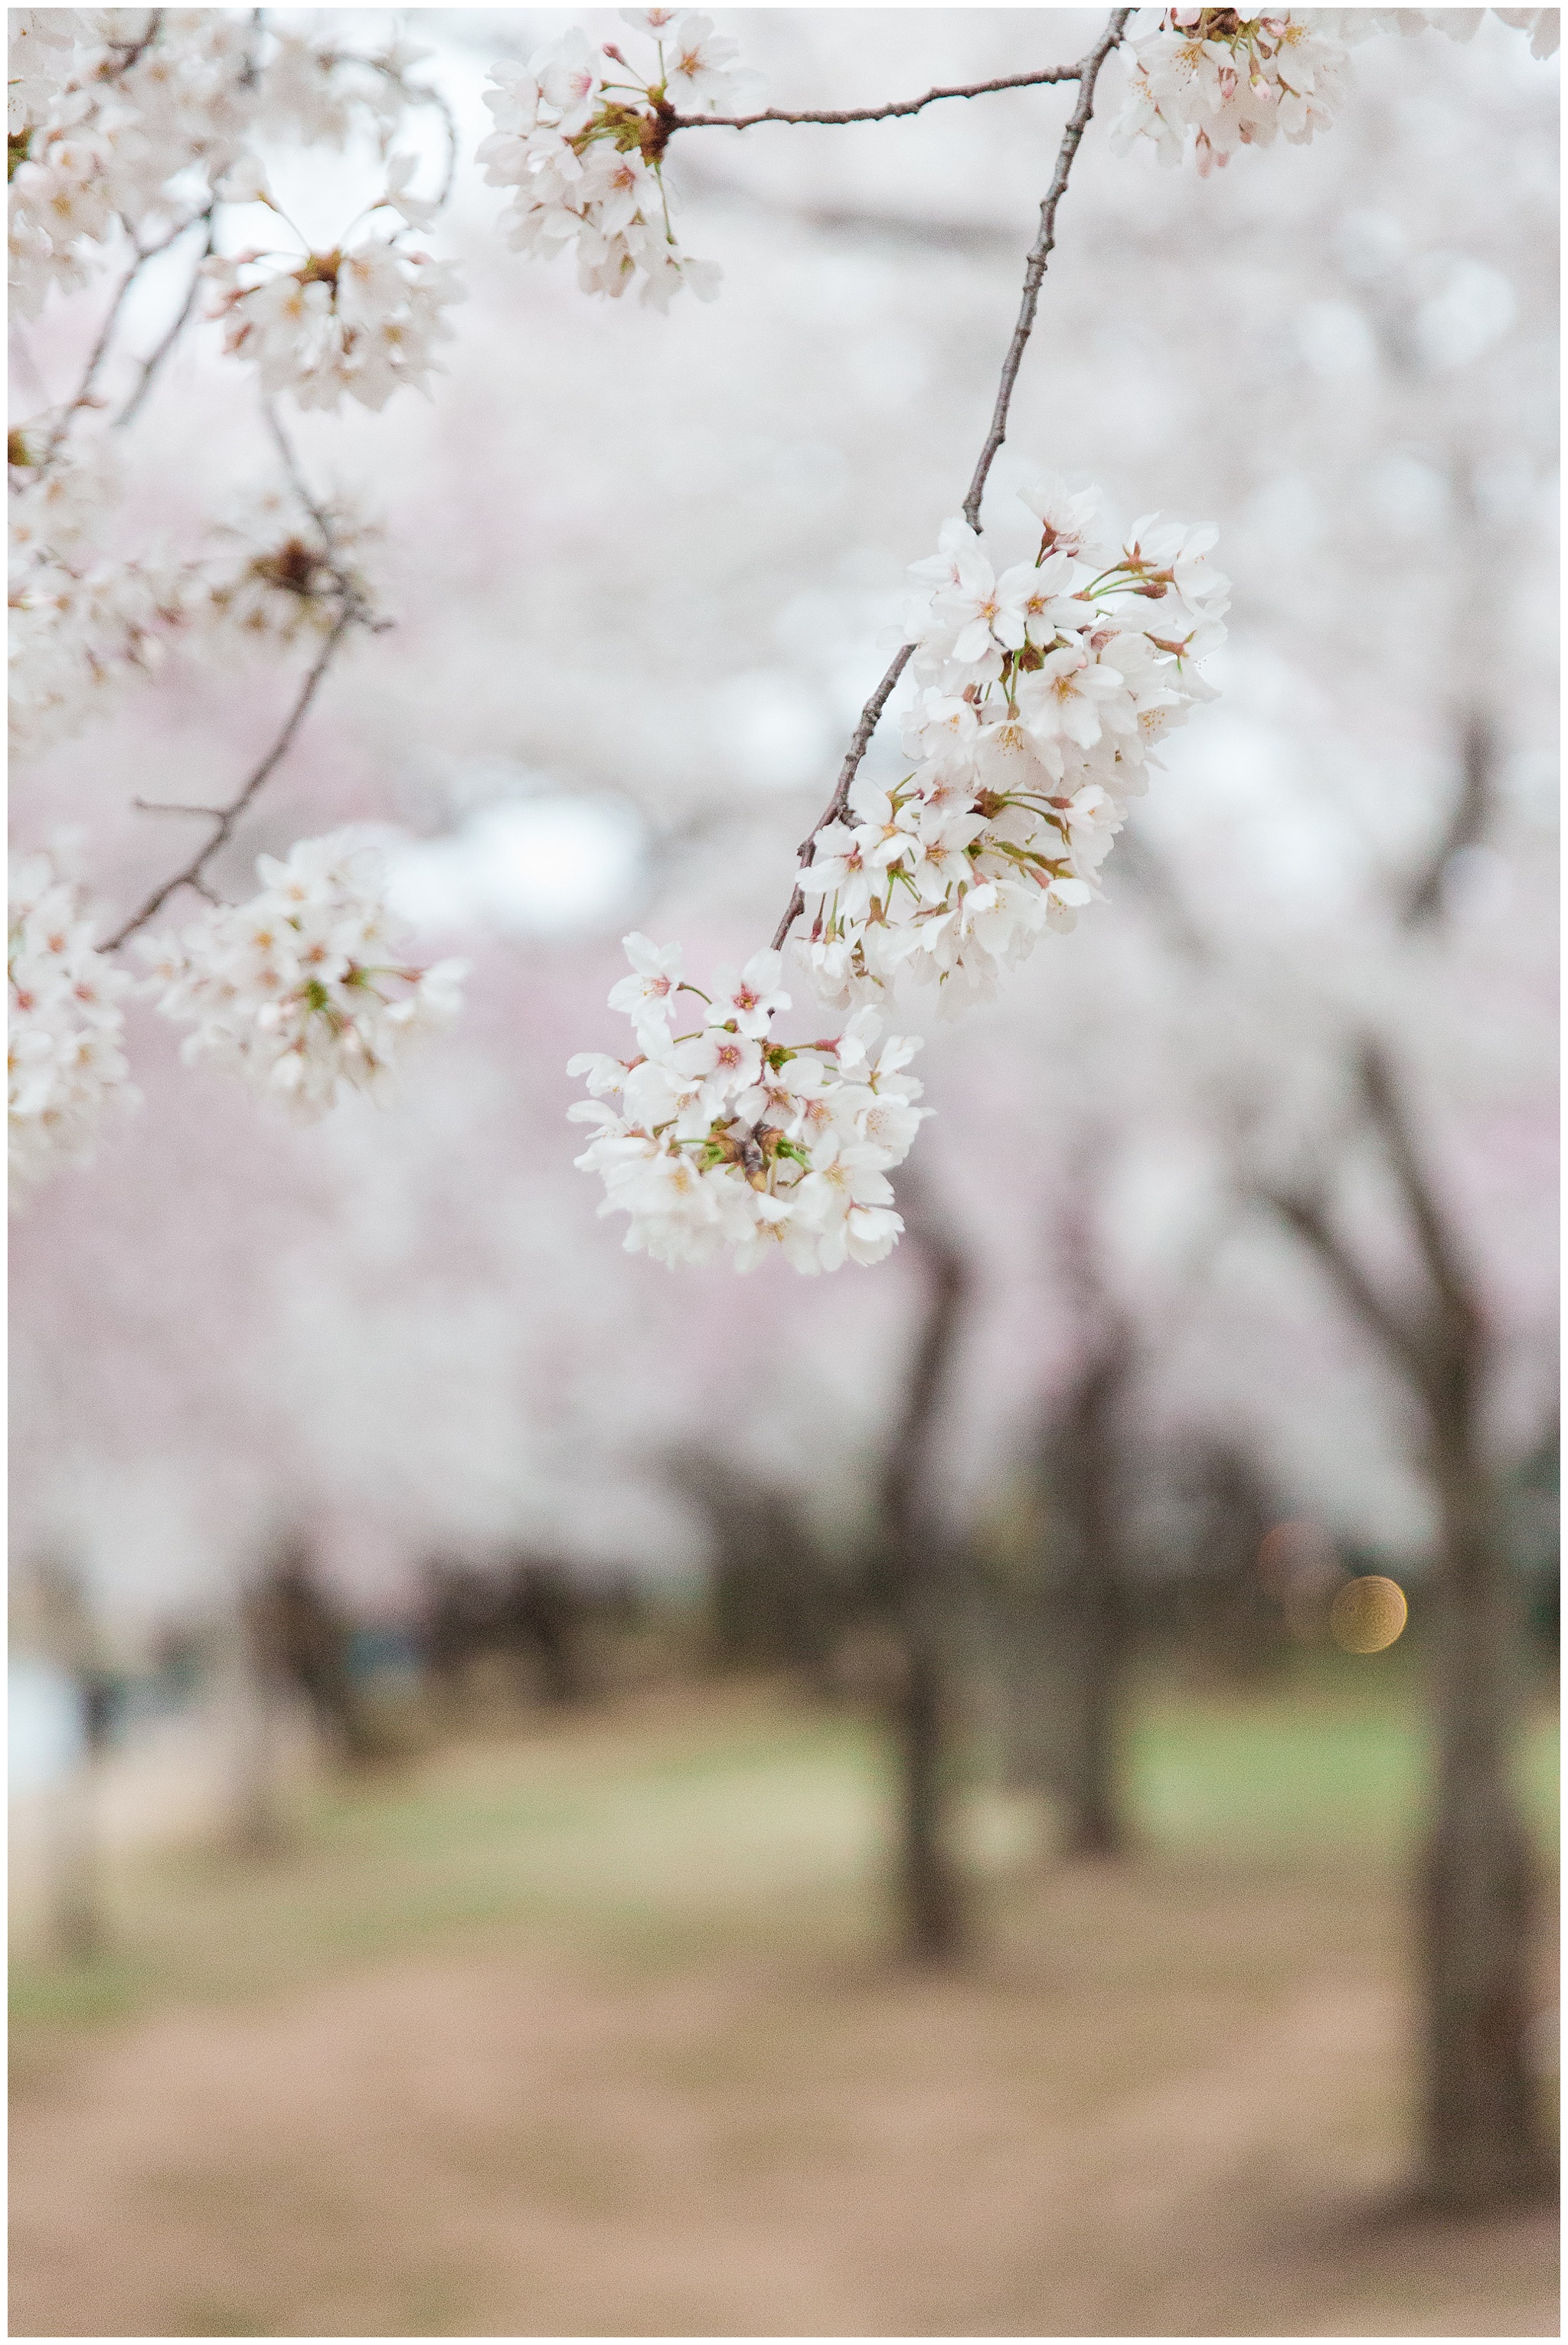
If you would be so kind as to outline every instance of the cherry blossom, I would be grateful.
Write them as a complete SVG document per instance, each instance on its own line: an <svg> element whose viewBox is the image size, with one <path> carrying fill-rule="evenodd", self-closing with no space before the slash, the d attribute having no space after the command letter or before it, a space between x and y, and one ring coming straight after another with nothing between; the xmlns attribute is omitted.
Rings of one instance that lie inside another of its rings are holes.
<svg viewBox="0 0 1568 2345"><path fill-rule="evenodd" d="M204 602L206 588L197 567L153 550L132 561L114 558L100 541L103 523L120 494L118 472L101 442L84 454L62 447L46 467L46 432L12 432L8 451L9 742L13 756L32 757L89 724L126 681L157 669L170 640Z"/></svg>
<svg viewBox="0 0 1568 2345"><path fill-rule="evenodd" d="M752 1271L776 1253L804 1275L884 1260L903 1229L885 1173L903 1160L927 1111L916 1106L922 1086L905 1071L920 1044L913 1038L878 1040L882 1024L875 1010L858 1011L837 1039L787 1045L769 1040L770 1020L791 1004L779 984L781 956L770 950L754 955L741 972L720 972L706 993L680 979L681 951L634 935L624 939L633 975L612 989L610 1004L632 1014L640 1049L625 1061L600 1053L579 1053L566 1071L584 1080L592 1096L567 1111L571 1119L597 1127L578 1165L602 1177L606 1194L600 1212L631 1216L624 1246L673 1265L730 1256L737 1271ZM685 994L698 1001L700 1023L683 1034L672 1031Z"/></svg>
<svg viewBox="0 0 1568 2345"><path fill-rule="evenodd" d="M707 300L718 290L718 269L682 253L674 235L662 160L671 118L681 107L705 112L748 101L757 77L734 70L735 44L715 36L711 18L684 11L622 11L625 20L656 46L656 65L642 79L614 44L596 51L576 26L537 53L526 68L506 62L492 67L487 100L497 127L477 151L489 184L512 188L511 249L548 259L574 242L582 289L616 298L636 282L642 300L663 310L683 286Z"/></svg>
<svg viewBox="0 0 1568 2345"><path fill-rule="evenodd" d="M94 949L95 920L79 885L53 853L17 858L10 872L8 958L10 1008L8 1058L9 1165L14 1183L35 1183L57 1164L86 1162L94 1152L104 1114L111 1103L128 1104L134 1097L127 1085L120 1002L133 980Z"/></svg>
<svg viewBox="0 0 1568 2345"><path fill-rule="evenodd" d="M1278 133L1300 145L1328 127L1349 90L1348 49L1374 34L1394 30L1410 36L1434 27L1462 40L1471 38L1486 11L1479 9L1397 10L1346 9L1243 15L1233 10L1183 7L1164 11L1156 27L1126 39L1121 46L1129 78L1128 103L1112 133L1112 144L1123 153L1141 137L1152 139L1162 163L1174 166L1191 154L1201 176L1227 164L1239 146L1270 146ZM1531 34L1533 55L1548 56L1558 46L1558 10L1495 10L1502 21Z"/></svg>
<svg viewBox="0 0 1568 2345"><path fill-rule="evenodd" d="M210 1060L307 1122L326 1113L344 1088L380 1092L409 1041L455 1015L467 963L450 959L423 970L402 962L385 901L385 858L349 831L298 843L284 861L262 855L257 862L263 889L243 905L215 907L181 936L137 941L152 968L147 984L164 1015L193 1027L182 1048L187 1061Z"/></svg>
<svg viewBox="0 0 1568 2345"><path fill-rule="evenodd" d="M905 973L935 979L948 1008L993 994L1002 968L1021 959L1045 929L1067 929L1100 891L1098 873L1132 797L1143 792L1155 744L1197 702L1213 695L1196 665L1223 641L1228 583L1208 560L1217 533L1152 517L1138 522L1119 553L1093 550L1087 539L1098 497L1048 480L1026 484L1018 500L1040 525L1035 560L995 568L986 539L960 520L945 524L939 552L912 567L926 592L910 613L911 668L919 688L904 732L912 766L892 789L856 774L845 816L820 829L798 883L810 916L805 956L820 995L837 1006L877 996Z"/></svg>
<svg viewBox="0 0 1568 2345"><path fill-rule="evenodd" d="M292 267L280 266L278 257L252 251L209 263L228 352L256 362L265 391L291 394L301 408L337 409L347 395L376 411L403 385L427 391L430 374L442 371L433 347L452 335L442 310L466 296L452 267L403 244L400 230L390 237L377 235L352 249L309 253Z"/></svg>

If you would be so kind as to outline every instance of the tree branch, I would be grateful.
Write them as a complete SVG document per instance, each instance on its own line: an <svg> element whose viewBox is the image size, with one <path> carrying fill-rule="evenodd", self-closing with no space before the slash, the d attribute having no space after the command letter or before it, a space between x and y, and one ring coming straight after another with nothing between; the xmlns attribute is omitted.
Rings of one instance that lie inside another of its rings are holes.
<svg viewBox="0 0 1568 2345"><path fill-rule="evenodd" d="M992 423L962 509L970 527L977 527L981 498L991 465L1005 439L1011 397L1036 313L1039 291L1055 239L1056 216L1075 158L1091 115L1098 74L1110 50L1119 43L1131 8L1113 9L1104 33L1078 67L1079 94L1059 147L1055 175L1041 206L1039 232L1028 257L1019 316L1004 364Z"/></svg>
<svg viewBox="0 0 1568 2345"><path fill-rule="evenodd" d="M1408 1324L1391 1303L1376 1290L1361 1265L1329 1223L1321 1198L1260 1188L1256 1193L1311 1249L1361 1322L1391 1356L1395 1364L1424 1389L1427 1380L1428 1348L1421 1330Z"/></svg>
<svg viewBox="0 0 1568 2345"><path fill-rule="evenodd" d="M116 430L126 426L134 419L149 390L154 378L188 323L200 291L206 262L212 250L215 228L215 201L186 226L189 228L205 220L206 231L189 286L180 310L167 332L148 357L141 361L141 377L134 391L113 422Z"/></svg>
<svg viewBox="0 0 1568 2345"><path fill-rule="evenodd" d="M1387 1051L1379 1041L1370 1036L1362 1041L1360 1068L1361 1087L1371 1119L1381 1141L1407 1204L1437 1305L1451 1339L1462 1344L1478 1326L1480 1315L1470 1280L1438 1206L1432 1186L1417 1152L1408 1113L1400 1094Z"/></svg>
<svg viewBox="0 0 1568 2345"><path fill-rule="evenodd" d="M1415 928L1435 919L1442 910L1443 877L1450 858L1462 848L1473 845L1484 836L1493 810L1495 789L1496 739L1492 726L1486 714L1472 709L1462 720L1461 743L1462 776L1460 793L1450 817L1410 892L1402 911L1403 926Z"/></svg>
<svg viewBox="0 0 1568 2345"><path fill-rule="evenodd" d="M661 145L678 131L707 127L744 129L764 124L841 126L914 116L934 102L968 98L1009 89L1077 81L1084 69L1076 63L971 85L933 88L920 97L874 107L817 112L791 113L771 108L745 117L683 116L670 110L659 117L663 136Z"/></svg>
<svg viewBox="0 0 1568 2345"><path fill-rule="evenodd" d="M203 847L182 869L162 883L100 949L115 951L157 914L168 898L185 885L205 893L205 867L231 836L237 821L288 752L321 682L349 629L359 615L354 607L342 608L276 740L230 803L213 815L213 830Z"/></svg>
<svg viewBox="0 0 1568 2345"><path fill-rule="evenodd" d="M990 430L962 509L971 526L976 526L980 499L992 463L1004 441L1011 396L1036 315L1039 290L1055 239L1056 213L1092 109L1097 79L1108 54L1119 42L1131 9L1113 9L1102 36L1086 57L1074 66L1054 70L1037 78L1078 81L1079 94L1059 147L1055 173L1041 208L1040 228L1027 259L1020 312L1004 364ZM911 656L914 645L905 643L864 708L829 803L798 853L799 868L810 866L818 832L846 811L851 786L887 700ZM773 940L773 949L780 950L804 903L797 883ZM848 114L839 117L797 117L782 116L746 117L730 127L744 127L748 120L780 119L850 120L879 117ZM926 98L886 110L910 112L931 100ZM968 91L932 92L931 96L977 94ZM976 89L1019 86L999 81Z"/></svg>

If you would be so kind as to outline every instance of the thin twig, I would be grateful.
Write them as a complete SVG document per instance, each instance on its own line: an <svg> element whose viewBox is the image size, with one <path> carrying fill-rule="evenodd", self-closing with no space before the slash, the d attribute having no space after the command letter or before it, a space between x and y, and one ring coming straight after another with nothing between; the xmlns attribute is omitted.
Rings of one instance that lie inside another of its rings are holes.
<svg viewBox="0 0 1568 2345"><path fill-rule="evenodd" d="M914 112L935 97L971 95L1035 80L1078 81L1080 90L1058 151L1055 173L1041 207L1040 228L1027 259L1020 312L1004 363L991 426L962 510L971 527L977 526L979 503L991 464L1004 442L1011 397L1036 314L1040 286L1055 240L1056 214L1093 107L1096 83L1106 58L1120 40L1131 8L1114 9L1098 43L1078 65L962 90L932 92L927 98L881 110L885 113ZM911 655L914 645L905 643L864 708L829 803L798 852L799 868L809 868L819 831L846 811L852 784L887 701ZM773 939L773 949L780 950L796 918L805 908L798 882ZM812 117L763 116L746 117L731 127L765 119L844 121L881 117L875 114Z"/></svg>
<svg viewBox="0 0 1568 2345"><path fill-rule="evenodd" d="M207 842L184 868L162 883L101 949L105 952L115 951L156 916L169 897L185 885L208 895L205 880L206 865L231 836L237 821L288 750L320 684L343 639L357 617L353 609L342 608L309 673L278 737L231 802L213 816L214 827Z"/></svg>
<svg viewBox="0 0 1568 2345"><path fill-rule="evenodd" d="M810 865L817 833L846 810L850 787L886 702L914 651L913 644L905 644L865 707L850 744L831 800L798 852L801 868ZM780 950L794 919L804 909L804 898L798 884L794 888L788 908L773 939L773 950Z"/></svg>
<svg viewBox="0 0 1568 2345"><path fill-rule="evenodd" d="M170 249L204 214L198 213L183 221L152 246L136 246L136 259L116 292L75 395L60 412L45 451L39 469L46 470L53 462L69 431L73 419L90 401L93 384L109 350L123 305L146 265Z"/></svg>
<svg viewBox="0 0 1568 2345"><path fill-rule="evenodd" d="M206 233L187 291L177 316L151 354L141 361L141 377L136 389L114 421L113 429L126 426L134 419L151 386L153 379L188 323L199 293L207 260L212 251L215 228L215 201L186 226L194 227L205 219Z"/></svg>
<svg viewBox="0 0 1568 2345"><path fill-rule="evenodd" d="M1131 10L1126 7L1113 10L1102 36L1077 69L1079 94L1061 142L1055 174L1041 208L1039 230L1027 264L1020 313L1004 364L991 427L962 509L970 527L977 527L981 497L991 465L1005 439L1010 400L1036 314L1039 291L1055 239L1056 214L1092 110L1098 76L1111 49L1118 44Z"/></svg>
<svg viewBox="0 0 1568 2345"><path fill-rule="evenodd" d="M1070 64L999 78L975 85L933 88L920 97L874 107L832 111L792 113L771 108L747 117L685 116L672 112L661 113L660 119L665 139L678 131L706 127L743 129L764 124L840 126L913 116L936 101L972 97L1008 89L1068 82L1078 78L1083 67Z"/></svg>

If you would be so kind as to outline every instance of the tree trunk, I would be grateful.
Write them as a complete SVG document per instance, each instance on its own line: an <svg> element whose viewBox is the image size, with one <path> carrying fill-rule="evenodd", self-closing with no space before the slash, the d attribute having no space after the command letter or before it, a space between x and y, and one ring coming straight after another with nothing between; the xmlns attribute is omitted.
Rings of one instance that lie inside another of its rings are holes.
<svg viewBox="0 0 1568 2345"><path fill-rule="evenodd" d="M1511 1770L1519 1706L1519 1634L1493 1494L1462 1425L1439 1428L1435 1466L1441 1517L1441 1563L1435 1629L1436 1789L1434 1819L1424 1859L1421 1914L1427 2015L1424 2185L1428 2195L1442 2205L1473 2207L1519 2196L1543 2183L1546 2170L1527 2055L1532 1863Z"/></svg>
<svg viewBox="0 0 1568 2345"><path fill-rule="evenodd" d="M951 1702L948 1645L954 1590L951 1545L932 1504L930 1454L969 1284L964 1261L930 1216L905 1204L910 1233L926 1260L932 1289L906 1390L904 1410L884 1463L880 1512L888 1614L900 1650L891 1722L900 1776L899 1844L895 1878L906 1949L917 1960L939 1963L955 1957L965 1940L966 1885L952 1846L947 1745Z"/></svg>
<svg viewBox="0 0 1568 2345"><path fill-rule="evenodd" d="M1078 1383L1065 1416L1062 1478L1071 1558L1067 1609L1071 1654L1070 1731L1063 1758L1060 1792L1067 1814L1066 1852L1075 1856L1111 1856L1124 1852L1128 1837L1120 1775L1121 1702L1125 1675L1127 1609L1123 1587L1117 1417L1135 1357L1128 1330L1117 1323Z"/></svg>
<svg viewBox="0 0 1568 2345"><path fill-rule="evenodd" d="M899 1762L901 1807L898 1862L898 1889L907 1953L920 1962L943 1963L961 1951L965 1937L963 1883L948 1841L948 1785L946 1778L947 1709L946 1670L937 1636L927 1620L915 1617L905 1619L903 1679L897 1690L894 1730Z"/></svg>

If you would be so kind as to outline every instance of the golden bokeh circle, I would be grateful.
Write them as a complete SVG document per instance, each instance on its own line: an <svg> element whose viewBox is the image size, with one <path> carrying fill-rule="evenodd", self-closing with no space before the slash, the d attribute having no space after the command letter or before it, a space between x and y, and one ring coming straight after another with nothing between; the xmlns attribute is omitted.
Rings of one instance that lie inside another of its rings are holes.
<svg viewBox="0 0 1568 2345"><path fill-rule="evenodd" d="M1336 1642L1346 1651L1366 1655L1384 1650L1399 1638L1408 1620L1408 1605L1402 1590L1394 1580L1381 1575L1367 1575L1351 1579L1337 1593L1330 1612L1330 1629Z"/></svg>

